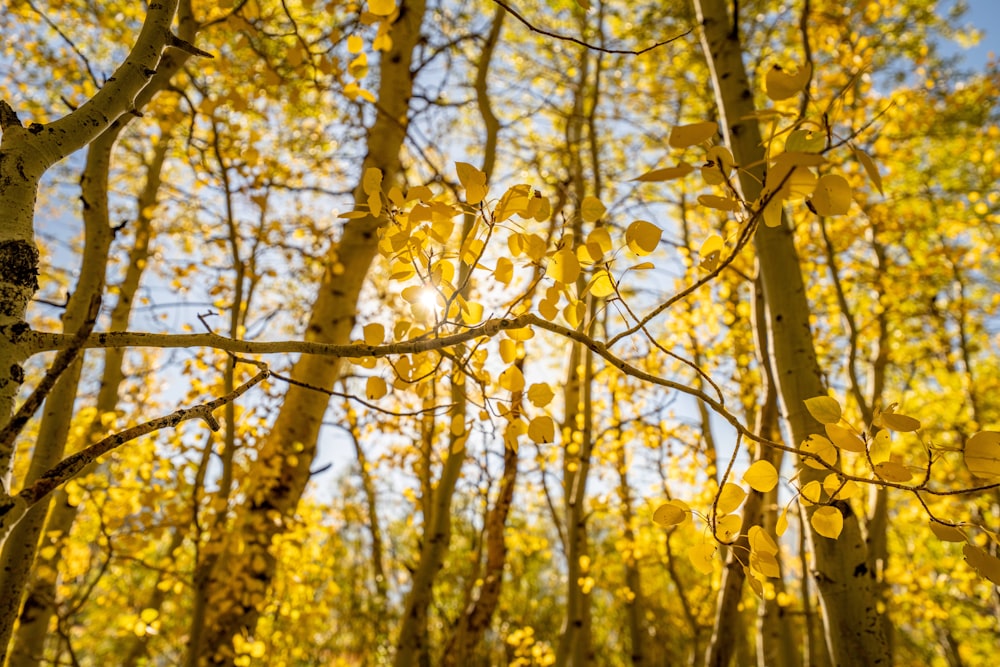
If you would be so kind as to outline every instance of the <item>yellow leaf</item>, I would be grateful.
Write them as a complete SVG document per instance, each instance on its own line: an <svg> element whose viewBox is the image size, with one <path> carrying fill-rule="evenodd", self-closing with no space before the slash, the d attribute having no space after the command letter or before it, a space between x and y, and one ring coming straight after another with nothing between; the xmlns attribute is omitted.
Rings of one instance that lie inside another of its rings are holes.
<svg viewBox="0 0 1000 667"><path fill-rule="evenodd" d="M829 506L823 506L814 511L810 519L810 523L817 534L832 539L836 539L840 534L843 528L843 516L837 508Z"/></svg>
<svg viewBox="0 0 1000 667"><path fill-rule="evenodd" d="M702 543L691 547L687 552L688 559L696 570L701 573L707 575L713 574L714 566L714 557L716 550L716 545L712 543Z"/></svg>
<svg viewBox="0 0 1000 667"><path fill-rule="evenodd" d="M396 4L395 0L368 0L368 8L371 13L380 16L389 16L396 8Z"/></svg>
<svg viewBox="0 0 1000 667"><path fill-rule="evenodd" d="M760 526L751 526L748 532L748 540L751 550L762 553L777 554L779 549L775 540Z"/></svg>
<svg viewBox="0 0 1000 667"><path fill-rule="evenodd" d="M381 398L387 394L387 386L385 381L379 376L370 376L366 382L366 391L365 393L368 400L376 400Z"/></svg>
<svg viewBox="0 0 1000 667"><path fill-rule="evenodd" d="M746 496L745 490L737 484L730 483L726 483L720 490L716 507L719 514L728 514L736 509L742 503Z"/></svg>
<svg viewBox="0 0 1000 667"><path fill-rule="evenodd" d="M604 298L615 294L615 287L607 271L602 269L596 273L590 282L587 289L595 298Z"/></svg>
<svg viewBox="0 0 1000 667"><path fill-rule="evenodd" d="M787 505L779 515L775 525L775 532L778 537L782 536L788 528L788 517L787 519L788 510Z"/></svg>
<svg viewBox="0 0 1000 667"><path fill-rule="evenodd" d="M967 537L962 531L955 527L949 526L932 520L930 523L930 529L935 535L939 539L946 542L963 542L967 541Z"/></svg>
<svg viewBox="0 0 1000 667"><path fill-rule="evenodd" d="M630 249L636 254L641 256L650 254L657 249L663 231L657 226L649 222L641 220L636 220L631 223L626 230L625 238Z"/></svg>
<svg viewBox="0 0 1000 667"><path fill-rule="evenodd" d="M712 209L728 211L736 211L740 209L740 202L734 198L714 195L706 195L698 195L698 202L702 205Z"/></svg>
<svg viewBox="0 0 1000 667"><path fill-rule="evenodd" d="M356 35L350 35L347 40L347 44L349 53L354 54L360 53L363 47L363 40L360 36Z"/></svg>
<svg viewBox="0 0 1000 667"><path fill-rule="evenodd" d="M718 126L716 122L712 121L705 121L692 124L678 126L674 126L671 130L668 141L669 145L674 148L682 148L702 143L714 136L718 130Z"/></svg>
<svg viewBox="0 0 1000 667"><path fill-rule="evenodd" d="M785 144L785 150L791 152L818 153L824 149L826 142L826 138L823 132L805 129L798 129L790 133L787 138Z"/></svg>
<svg viewBox="0 0 1000 667"><path fill-rule="evenodd" d="M690 515L690 511L687 505L678 500L672 500L660 505L654 512L652 518L653 522L662 527L668 527L680 524L686 521Z"/></svg>
<svg viewBox="0 0 1000 667"><path fill-rule="evenodd" d="M505 338L500 341L499 348L501 358L505 363L510 364L514 362L517 357L517 342L514 340Z"/></svg>
<svg viewBox="0 0 1000 667"><path fill-rule="evenodd" d="M139 616L144 623L148 624L152 623L159 615L159 611L154 608L144 608Z"/></svg>
<svg viewBox="0 0 1000 667"><path fill-rule="evenodd" d="M486 174L469 163L461 162L456 162L456 168L459 179L466 192L466 202L470 205L475 205L480 203L485 197L487 192L486 181Z"/></svg>
<svg viewBox="0 0 1000 667"><path fill-rule="evenodd" d="M562 313L564 318L571 327L575 328L579 327L582 322L586 312L586 305L580 301L573 301L564 306Z"/></svg>
<svg viewBox="0 0 1000 667"><path fill-rule="evenodd" d="M553 419L545 414L532 419L529 423L528 428L528 435L534 442L540 444L554 442L555 428Z"/></svg>
<svg viewBox="0 0 1000 667"><path fill-rule="evenodd" d="M882 411L880 417L882 424L887 428L893 431L900 432L912 432L920 429L921 425L917 419L905 415Z"/></svg>
<svg viewBox="0 0 1000 667"><path fill-rule="evenodd" d="M806 407L810 414L818 421L823 424L835 424L840 421L842 413L841 406L837 400L828 396L820 396L807 399L804 402Z"/></svg>
<svg viewBox="0 0 1000 667"><path fill-rule="evenodd" d="M525 381L521 370L515 366L510 366L499 375L499 383L502 388L512 392L518 392L523 390Z"/></svg>
<svg viewBox="0 0 1000 667"><path fill-rule="evenodd" d="M476 325L482 321L484 312L484 308L482 304L478 302L470 302L472 301L463 303L462 312L462 318L464 323L468 325Z"/></svg>
<svg viewBox="0 0 1000 667"><path fill-rule="evenodd" d="M966 443L964 455L965 464L970 472L977 477L989 480L1000 478L1000 432L988 431L981 431L970 437Z"/></svg>
<svg viewBox="0 0 1000 667"><path fill-rule="evenodd" d="M385 336L385 327L379 323L371 323L363 326L363 332L364 340L367 345L380 345L384 342Z"/></svg>
<svg viewBox="0 0 1000 667"><path fill-rule="evenodd" d="M883 480L896 483L904 483L910 480L913 475L904 465L894 461L885 461L875 465L875 472Z"/></svg>
<svg viewBox="0 0 1000 667"><path fill-rule="evenodd" d="M972 567L982 576L988 579L996 585L1000 586L1000 559L990 554L983 549L968 543L963 546L963 553L968 564Z"/></svg>
<svg viewBox="0 0 1000 667"><path fill-rule="evenodd" d="M498 258L494 272L494 279L498 282L505 285L509 284L513 276L513 263L509 258L505 257Z"/></svg>
<svg viewBox="0 0 1000 667"><path fill-rule="evenodd" d="M826 423L825 428L828 437L835 446L843 450L856 453L863 453L865 449L864 441L850 429L831 423Z"/></svg>
<svg viewBox="0 0 1000 667"><path fill-rule="evenodd" d="M527 213L531 202L532 192L530 186L523 184L519 184L508 189L500 199L494 212L496 222L501 222L508 219L516 214L523 215Z"/></svg>
<svg viewBox="0 0 1000 667"><path fill-rule="evenodd" d="M811 202L817 214L823 216L833 216L844 215L849 211L852 200L852 190L847 180L838 174L824 174L817 182L812 194Z"/></svg>
<svg viewBox="0 0 1000 667"><path fill-rule="evenodd" d="M581 270L580 264L576 255L570 248L564 247L554 253L545 272L555 280L564 284L570 284L575 283L580 274Z"/></svg>
<svg viewBox="0 0 1000 667"><path fill-rule="evenodd" d="M547 383L534 383L528 388L527 397L530 402L537 407L543 407L549 404L554 397L554 393L551 388Z"/></svg>
<svg viewBox="0 0 1000 667"><path fill-rule="evenodd" d="M777 560L774 554L765 552L753 551L750 556L750 567L764 576L770 578L780 578L781 574Z"/></svg>
<svg viewBox="0 0 1000 667"><path fill-rule="evenodd" d="M801 444L801 452L814 454L823 462L831 466L835 464L837 459L837 451L833 445L828 439L820 435L814 434ZM827 467L815 460L810 458L805 458L804 463L812 468L823 469Z"/></svg>
<svg viewBox="0 0 1000 667"><path fill-rule="evenodd" d="M815 505L821 503L823 500L823 488L819 481L814 480L807 483L801 490L801 496L809 503Z"/></svg>
<svg viewBox="0 0 1000 667"><path fill-rule="evenodd" d="M590 232L587 237L587 244L596 244L602 254L610 252L613 246L610 234L606 227L597 227Z"/></svg>
<svg viewBox="0 0 1000 667"><path fill-rule="evenodd" d="M773 66L765 76L765 90L768 97L776 101L787 99L796 95L803 90L809 80L811 72L811 68L808 64L801 69L793 72L788 72L777 65Z"/></svg>
<svg viewBox="0 0 1000 667"><path fill-rule="evenodd" d="M586 196L582 201L580 207L581 218L586 222L596 222L604 215L606 209L602 202L597 198L592 196Z"/></svg>
<svg viewBox="0 0 1000 667"><path fill-rule="evenodd" d="M363 179L362 184L364 192L369 195L380 192L383 175L380 169L372 167L366 169Z"/></svg>
<svg viewBox="0 0 1000 667"><path fill-rule="evenodd" d="M701 259L699 267L706 271L712 271L718 267L724 245L724 241L720 235L716 234L712 234L704 241L699 250L699 255Z"/></svg>
<svg viewBox="0 0 1000 667"><path fill-rule="evenodd" d="M879 430L871 440L869 447L869 457L874 464L880 463L889 460L891 451L891 436L887 430Z"/></svg>
<svg viewBox="0 0 1000 667"><path fill-rule="evenodd" d="M768 461L760 460L751 465L743 476L743 480L753 489L759 492L765 493L771 491L777 484L779 480L778 472L772 464Z"/></svg>
<svg viewBox="0 0 1000 667"><path fill-rule="evenodd" d="M735 167L734 159L729 149L724 146L713 146L707 153L707 161L701 168L701 175L705 182L710 185L723 185L726 181L730 173Z"/></svg>
<svg viewBox="0 0 1000 667"><path fill-rule="evenodd" d="M854 148L854 153L857 160L861 164L869 178L875 186L879 193L884 195L881 176L877 166L869 155L860 149Z"/></svg>
<svg viewBox="0 0 1000 667"><path fill-rule="evenodd" d="M716 531L715 535L721 542L731 542L738 536L742 525L742 518L738 515L734 514L730 514L720 518L716 522Z"/></svg>
<svg viewBox="0 0 1000 667"><path fill-rule="evenodd" d="M660 182L683 177L691 173L695 169L690 165L681 161L677 166L651 170L632 180L642 182Z"/></svg>

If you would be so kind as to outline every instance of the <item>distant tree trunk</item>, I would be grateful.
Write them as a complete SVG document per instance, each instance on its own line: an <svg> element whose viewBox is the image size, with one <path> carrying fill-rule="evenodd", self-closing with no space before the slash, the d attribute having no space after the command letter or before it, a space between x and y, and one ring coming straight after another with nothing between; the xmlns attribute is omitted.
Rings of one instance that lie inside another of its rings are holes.
<svg viewBox="0 0 1000 667"><path fill-rule="evenodd" d="M246 502L237 511L236 524L231 534L216 538L224 540L222 555L206 585L209 591L205 630L199 644L189 647L201 663L212 665L233 665L233 638L242 633L253 634L260 611L259 605L274 575L276 563L271 550L272 539L284 531L285 524L293 514L308 481L322 419L328 404L328 394L294 385L288 389L275 424L262 443L253 476L247 481ZM368 152L361 169L381 168L385 188L394 183L400 174L400 152L406 132L413 77L411 64L425 10L425 0L406 0L399 5L399 16L392 28L392 49L381 56L378 114L368 134ZM324 276L306 328L305 340L338 343L348 343L355 320L357 300L377 248L380 219L370 216L348 222L340 239L331 250ZM292 369L293 378L330 391L340 376L340 360L326 356L303 355ZM360 181L354 193L359 206L366 206L367 196Z"/></svg>
<svg viewBox="0 0 1000 667"><path fill-rule="evenodd" d="M778 228L760 228L755 239L772 343L772 363L782 403L795 444L822 430L805 409L803 400L826 393L817 359L809 323L809 307L791 227L784 221ZM838 540L830 540L809 529L815 572L824 614L826 637L835 665L887 665L889 661L882 617L878 610L871 572L867 569L867 551L857 516L848 502L838 501L835 506L843 515L844 527ZM724 0L693 0L701 30L702 46L712 75L724 135L741 169L739 183L745 201L756 202L760 193L766 155L755 115L754 96L749 87L738 30ZM827 473L799 464L800 484L822 479ZM807 516L816 508L806 508Z"/></svg>

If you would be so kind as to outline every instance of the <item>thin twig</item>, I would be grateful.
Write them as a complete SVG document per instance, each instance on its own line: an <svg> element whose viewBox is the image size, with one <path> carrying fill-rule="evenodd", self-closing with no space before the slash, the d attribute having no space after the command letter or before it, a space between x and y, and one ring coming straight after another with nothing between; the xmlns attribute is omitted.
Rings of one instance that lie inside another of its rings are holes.
<svg viewBox="0 0 1000 667"><path fill-rule="evenodd" d="M690 34L693 29L689 29L675 36L663 41L658 42L648 47L639 50L621 49L612 49L592 44L571 36L562 35L539 28L534 25L503 0L492 0L517 19L530 30L539 34L556 39L571 42L592 50L611 54L640 55L653 50Z"/></svg>

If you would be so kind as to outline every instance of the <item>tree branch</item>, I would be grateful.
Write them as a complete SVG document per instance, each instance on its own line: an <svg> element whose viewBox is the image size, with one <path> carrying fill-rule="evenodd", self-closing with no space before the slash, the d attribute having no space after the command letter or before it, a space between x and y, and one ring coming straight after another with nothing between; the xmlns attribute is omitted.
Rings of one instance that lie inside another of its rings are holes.
<svg viewBox="0 0 1000 667"><path fill-rule="evenodd" d="M512 7L509 3L502 0L493 0L495 4L501 7L513 16L530 30L541 35L564 41L568 41L582 46L588 49L611 54L640 55L677 40L691 33L691 28L675 36L642 49L637 50L625 49L612 49L589 43L574 37L562 35L539 28L534 25Z"/></svg>

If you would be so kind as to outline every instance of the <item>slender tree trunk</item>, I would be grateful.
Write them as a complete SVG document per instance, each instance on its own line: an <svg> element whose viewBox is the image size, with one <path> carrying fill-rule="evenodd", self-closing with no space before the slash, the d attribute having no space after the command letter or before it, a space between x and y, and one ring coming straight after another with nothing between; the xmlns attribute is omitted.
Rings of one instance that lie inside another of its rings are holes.
<svg viewBox="0 0 1000 667"><path fill-rule="evenodd" d="M276 562L271 550L272 541L293 514L308 481L322 419L328 404L328 394L299 386L290 386L271 432L262 443L253 477L248 482L245 505L237 510L236 524L208 581L208 612L201 641L189 649L197 655L199 664L233 665L233 638L240 634L253 635L263 599L274 575ZM425 0L407 0L399 4L399 16L392 28L393 47L381 57L378 115L368 134L368 154L361 169L380 168L387 188L396 181L400 172L400 151L405 136L413 76L411 65L414 47L418 44L425 7ZM380 219L370 216L350 221L328 258L326 270L305 333L306 340L346 344L354 325L357 300L377 248ZM329 391L340 376L340 361L329 356L302 356L292 369L292 377ZM367 196L360 182L354 194L359 206L366 205Z"/></svg>
<svg viewBox="0 0 1000 667"><path fill-rule="evenodd" d="M3 132L0 153L0 224L0 299L3 303L0 325L16 325L9 331L17 331L24 321L27 302L37 289L38 253L33 241L34 207L39 181L46 170L61 159L92 142L83 189L85 215L90 207L107 206L107 169L115 138L134 115L126 112L146 103L159 88L149 84L162 60L170 60L161 57L170 35L178 0L166 0L151 7L132 51L103 89L73 113L46 126L22 127L12 108L0 101L0 128ZM17 502L10 498L9 468L13 450L13 435L0 444L0 538L3 542L0 561L0 645L0 665L5 661L12 633L49 505L46 501L26 511L17 525L3 519ZM92 307L103 291L103 269L112 232L106 224L106 210L103 230L98 214L86 222L88 236L78 288L64 313L64 331L77 331L97 316ZM80 359L68 367L48 398L46 412L27 477L33 480L61 458L68 428L65 406L74 404ZM23 354L8 333L0 337L0 365L8 375L0 378L0 427L8 424L15 394L23 378Z"/></svg>
<svg viewBox="0 0 1000 667"><path fill-rule="evenodd" d="M783 407L795 444L822 430L805 409L803 400L826 393L813 345L809 322L809 307L790 226L784 221L778 228L760 228L755 239L771 337L772 363ZM828 539L809 530L828 643L835 665L887 665L889 660L882 618L878 610L872 575L867 566L867 551L857 516L849 502L837 501L835 507L843 514L844 528L838 540ZM724 0L694 0L705 56L712 74L723 132L741 170L739 182L745 200L755 202L760 195L765 155L760 132L754 117L755 108L743 61L739 35ZM800 464L800 484L824 477L826 473ZM807 516L816 508L806 508Z"/></svg>
<svg viewBox="0 0 1000 667"><path fill-rule="evenodd" d="M35 576L29 588L12 647L9 662L9 667L31 667L38 664L56 602L56 574L60 571L61 545L71 529L78 513L78 507L69 503L67 493L58 489L53 495L50 512L44 528L45 539L53 548L51 556L41 557L35 571L45 572L45 576ZM125 279L118 289L118 300L112 311L110 331L126 331L134 296L146 265L151 224L149 212L155 207L162 168L170 143L166 132L154 152L153 159L147 168L146 182L137 200L138 217L135 223L135 242L129 254L129 265ZM113 413L118 403L118 391L123 378L122 370L123 350L112 348L105 351L105 360L101 386L97 396L96 414L79 445L85 446L102 432L102 415ZM107 206L96 206L97 212L107 214ZM91 220L91 227L100 225ZM92 144L92 151L100 144ZM109 224L105 217L104 226Z"/></svg>

